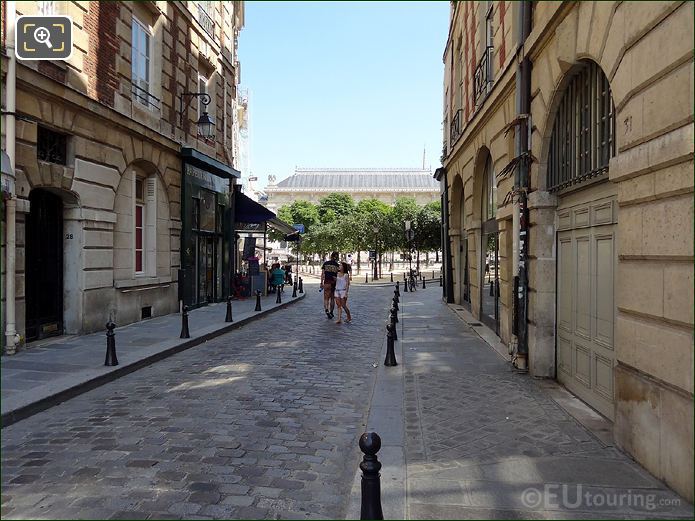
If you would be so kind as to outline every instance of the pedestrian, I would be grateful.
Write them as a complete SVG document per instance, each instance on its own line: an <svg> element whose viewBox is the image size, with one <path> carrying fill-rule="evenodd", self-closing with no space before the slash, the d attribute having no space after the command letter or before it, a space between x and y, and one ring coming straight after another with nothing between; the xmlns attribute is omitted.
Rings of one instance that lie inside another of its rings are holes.
<svg viewBox="0 0 695 521"><path fill-rule="evenodd" d="M285 271L281 269L280 264L278 263L273 265L273 268L271 274L271 285L274 291L280 291L284 283L285 277Z"/></svg>
<svg viewBox="0 0 695 521"><path fill-rule="evenodd" d="M339 257L338 251L331 254L330 260L323 263L321 270L321 287L324 293L324 308L327 318L330 319L334 318L334 313L335 303L334 292L336 281L336 276L339 269L339 265L338 261Z"/></svg>
<svg viewBox="0 0 695 521"><path fill-rule="evenodd" d="M338 320L335 322L338 324L342 323L342 312L345 311L347 324L351 322L351 314L347 304L348 295L350 284L350 270L349 265L345 262L341 262L336 278L335 293L335 298L338 308Z"/></svg>

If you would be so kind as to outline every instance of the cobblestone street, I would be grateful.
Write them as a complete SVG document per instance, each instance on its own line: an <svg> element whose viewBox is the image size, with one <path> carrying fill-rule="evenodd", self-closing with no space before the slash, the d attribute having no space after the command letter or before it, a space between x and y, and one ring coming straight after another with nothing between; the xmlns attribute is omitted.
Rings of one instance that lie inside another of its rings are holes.
<svg viewBox="0 0 695 521"><path fill-rule="evenodd" d="M375 372L372 364L379 359L390 288L355 288L351 294L354 324L337 325L325 318L316 285L307 285L308 297L300 303L202 345L159 362L2 430L2 518L35 518L194 519L217 518L339 518L344 516L350 487L360 457L356 441L363 430Z"/></svg>

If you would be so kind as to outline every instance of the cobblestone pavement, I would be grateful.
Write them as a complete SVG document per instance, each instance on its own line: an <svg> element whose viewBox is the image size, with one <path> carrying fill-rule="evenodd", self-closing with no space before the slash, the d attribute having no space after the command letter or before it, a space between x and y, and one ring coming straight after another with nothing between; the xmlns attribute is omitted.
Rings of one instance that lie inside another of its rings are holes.
<svg viewBox="0 0 695 521"><path fill-rule="evenodd" d="M325 318L317 286L307 284L308 298L287 309L129 375L2 430L2 518L208 519L213 518L342 518L359 458L357 441L364 424L383 336L383 325L391 292L387 289L355 288L351 294L354 324L337 325Z"/></svg>
<svg viewBox="0 0 695 521"><path fill-rule="evenodd" d="M407 483L407 517L411 519L510 519L683 517L693 519L692 507L615 447L607 446L559 407L532 377L518 373L441 302L441 291L419 291L404 304L405 333L402 338L405 370L405 408Z"/></svg>

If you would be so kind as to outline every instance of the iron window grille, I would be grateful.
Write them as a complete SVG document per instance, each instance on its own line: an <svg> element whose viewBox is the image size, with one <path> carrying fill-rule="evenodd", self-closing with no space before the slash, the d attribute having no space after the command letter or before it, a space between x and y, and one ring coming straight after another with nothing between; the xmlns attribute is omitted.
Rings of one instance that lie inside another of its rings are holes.
<svg viewBox="0 0 695 521"><path fill-rule="evenodd" d="M44 127L39 126L37 130L37 159L46 162L63 165L67 165L67 144L68 136L64 134L58 133Z"/></svg>
<svg viewBox="0 0 695 521"><path fill-rule="evenodd" d="M134 83L131 83L131 91L133 98L142 104L155 109L160 109L160 99L150 93L146 90L140 87Z"/></svg>
<svg viewBox="0 0 695 521"><path fill-rule="evenodd" d="M555 118L550 143L547 184L549 191L554 192L607 173L609 161L616 154L615 139L615 111L609 83L601 68L593 62L587 62L574 75L566 88Z"/></svg>
<svg viewBox="0 0 695 521"><path fill-rule="evenodd" d="M215 23L211 14L214 8L214 2L208 1L197 1L198 16L197 19L202 28L213 40L215 36Z"/></svg>
<svg viewBox="0 0 695 521"><path fill-rule="evenodd" d="M463 131L462 118L463 109L458 109L455 114L452 120L450 128L450 145L452 148L462 134Z"/></svg>
<svg viewBox="0 0 695 521"><path fill-rule="evenodd" d="M493 46L487 46L474 72L474 97L475 105L478 106L485 100L493 82L492 67L492 60Z"/></svg>

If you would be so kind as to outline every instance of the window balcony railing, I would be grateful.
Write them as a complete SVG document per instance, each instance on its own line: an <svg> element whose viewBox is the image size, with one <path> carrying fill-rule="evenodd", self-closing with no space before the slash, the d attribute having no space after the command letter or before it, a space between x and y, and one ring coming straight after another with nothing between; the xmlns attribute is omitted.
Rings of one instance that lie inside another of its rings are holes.
<svg viewBox="0 0 695 521"><path fill-rule="evenodd" d="M198 21L202 28L211 38L215 39L215 23L213 18L208 12L204 6L199 3L197 4L198 16Z"/></svg>
<svg viewBox="0 0 695 521"><path fill-rule="evenodd" d="M148 107L156 110L160 109L160 99L151 94L146 90L140 87L134 83L131 83L131 92L134 100L136 100L140 103Z"/></svg>
<svg viewBox="0 0 695 521"><path fill-rule="evenodd" d="M474 72L474 96L476 108L485 100L493 82L492 66L493 48L492 46L487 46Z"/></svg>
<svg viewBox="0 0 695 521"><path fill-rule="evenodd" d="M459 138L462 134L463 130L462 117L463 109L458 109L452 119L450 127L450 139L449 144L452 149Z"/></svg>

